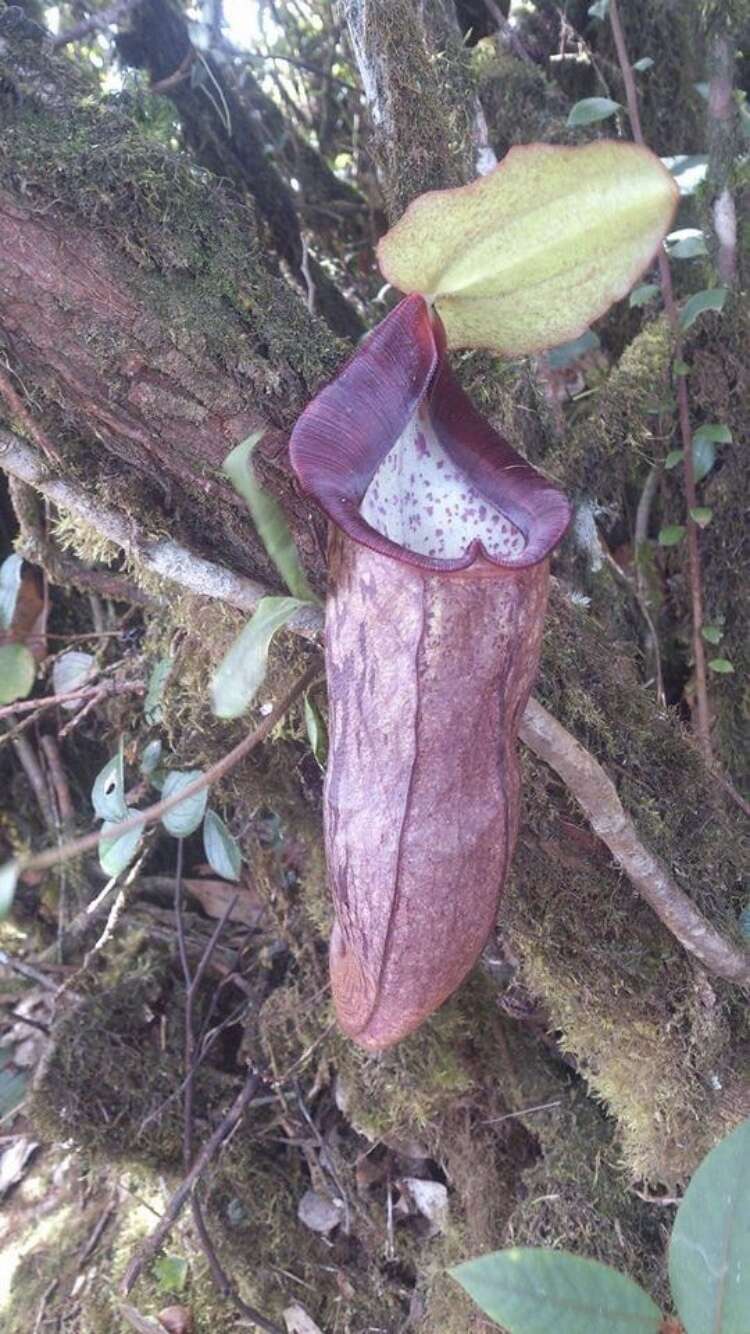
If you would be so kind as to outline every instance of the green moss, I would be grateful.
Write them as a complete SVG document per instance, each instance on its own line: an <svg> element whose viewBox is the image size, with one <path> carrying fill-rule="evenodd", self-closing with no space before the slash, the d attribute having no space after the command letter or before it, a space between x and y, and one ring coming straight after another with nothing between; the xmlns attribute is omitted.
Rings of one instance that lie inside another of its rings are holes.
<svg viewBox="0 0 750 1334"><path fill-rule="evenodd" d="M569 103L557 85L547 78L538 65L520 60L504 48L501 41L487 38L478 44L473 54L478 90L487 119L492 147L500 160L513 145L540 142L563 144L579 143L597 135L597 129L580 131L566 126Z"/></svg>

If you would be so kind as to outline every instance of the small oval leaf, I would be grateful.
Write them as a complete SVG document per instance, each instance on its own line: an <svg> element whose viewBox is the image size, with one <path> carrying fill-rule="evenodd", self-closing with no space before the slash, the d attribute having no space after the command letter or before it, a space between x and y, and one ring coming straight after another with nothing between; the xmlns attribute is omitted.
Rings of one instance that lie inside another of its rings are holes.
<svg viewBox="0 0 750 1334"><path fill-rule="evenodd" d="M659 545L667 547L676 545L683 540L686 530L684 526L680 525L669 525L661 529L658 535L658 541Z"/></svg>
<svg viewBox="0 0 750 1334"><path fill-rule="evenodd" d="M673 469L681 463L684 457L684 453L683 450L674 450L669 452L664 461L664 465L665 469L669 470Z"/></svg>
<svg viewBox="0 0 750 1334"><path fill-rule="evenodd" d="M633 63L632 68L638 72L644 72L653 67L654 65L654 60L650 57L643 57Z"/></svg>
<svg viewBox="0 0 750 1334"><path fill-rule="evenodd" d="M680 326L683 331L687 330L701 314L708 311L721 312L725 303L727 292L727 288L716 288L703 290L692 295L685 303L680 314Z"/></svg>
<svg viewBox="0 0 750 1334"><path fill-rule="evenodd" d="M125 799L123 739L121 737L118 750L104 766L97 776L92 787L91 798L96 815L105 821L116 822L124 820L128 810Z"/></svg>
<svg viewBox="0 0 750 1334"><path fill-rule="evenodd" d="M7 917L13 902L20 869L19 864L15 861L9 861L0 866L0 921Z"/></svg>
<svg viewBox="0 0 750 1334"><path fill-rule="evenodd" d="M701 230L692 228L685 228L674 232L666 237L665 246L671 259L684 260L706 255L708 253L704 235Z"/></svg>
<svg viewBox="0 0 750 1334"><path fill-rule="evenodd" d="M704 625L701 630L701 634L704 640L712 644L718 644L721 640L723 636L723 632L719 626Z"/></svg>
<svg viewBox="0 0 750 1334"><path fill-rule="evenodd" d="M217 874L228 880L239 881L242 857L238 843L221 818L214 811L207 809L205 816L203 830L204 849L208 863Z"/></svg>
<svg viewBox="0 0 750 1334"><path fill-rule="evenodd" d="M140 768L141 773L147 777L151 776L158 765L162 754L162 741L158 738L149 742L144 749L141 759Z"/></svg>
<svg viewBox="0 0 750 1334"><path fill-rule="evenodd" d="M0 704L5 705L27 697L33 686L36 673L36 665L33 655L24 644L10 643L0 646Z"/></svg>
<svg viewBox="0 0 750 1334"><path fill-rule="evenodd" d="M708 662L709 669L718 674L734 674L734 665L727 658L716 658Z"/></svg>
<svg viewBox="0 0 750 1334"><path fill-rule="evenodd" d="M304 699L304 715L307 734L313 754L321 769L325 768L327 759L328 745L327 730L322 715L307 693Z"/></svg>
<svg viewBox="0 0 750 1334"><path fill-rule="evenodd" d="M712 440L703 436L695 435L693 441L692 450L695 482L699 484L712 470L716 461L716 453L715 446Z"/></svg>
<svg viewBox="0 0 750 1334"><path fill-rule="evenodd" d="M738 1334L747 1328L750 1308L750 1120L746 1120L715 1147L700 1164L692 1178L677 1211L669 1248L669 1271L673 1297L687 1334Z"/></svg>
<svg viewBox="0 0 750 1334"><path fill-rule="evenodd" d="M701 528L706 528L711 521L713 516L712 508L707 507L695 507L690 509L689 513L694 522Z"/></svg>
<svg viewBox="0 0 750 1334"><path fill-rule="evenodd" d="M62 654L54 663L52 675L53 690L57 695L76 690L82 686L89 678L95 665L95 658L90 654L80 651L72 650ZM76 709L78 705L78 700L60 704L62 708L69 710Z"/></svg>
<svg viewBox="0 0 750 1334"><path fill-rule="evenodd" d="M18 553L11 553L0 565L0 631L9 629L13 621L20 587L23 559Z"/></svg>
<svg viewBox="0 0 750 1334"><path fill-rule="evenodd" d="M162 817L162 823L169 833L176 837L186 838L198 828L204 816L208 793L206 787L187 798ZM167 799L175 795L202 776L200 769L191 771L171 771L166 777L162 791L162 799Z"/></svg>
<svg viewBox="0 0 750 1334"><path fill-rule="evenodd" d="M657 284L649 283L638 285L631 293L629 299L629 305L632 307L640 307L645 305L660 294L660 289Z"/></svg>
<svg viewBox="0 0 750 1334"><path fill-rule="evenodd" d="M102 826L98 849L100 865L105 873L111 878L119 875L128 867L135 857L143 837L143 827L138 826L118 836L118 825L123 821L105 821ZM137 810L125 807L124 819L137 814Z"/></svg>
<svg viewBox="0 0 750 1334"><path fill-rule="evenodd" d="M516 1334L584 1334L658 1334L661 1324L661 1313L646 1292L630 1278L601 1263L552 1249L515 1248L486 1255L462 1264L449 1271L487 1315Z"/></svg>
<svg viewBox="0 0 750 1334"><path fill-rule="evenodd" d="M266 597L261 600L256 611L239 634L214 673L210 686L211 699L214 712L220 718L235 718L245 712L265 679L269 646L274 635L303 603L299 599L282 597Z"/></svg>
<svg viewBox="0 0 750 1334"><path fill-rule="evenodd" d="M608 118L621 109L621 104L605 97L593 97L580 100L572 108L567 119L567 125L572 128L585 126Z"/></svg>

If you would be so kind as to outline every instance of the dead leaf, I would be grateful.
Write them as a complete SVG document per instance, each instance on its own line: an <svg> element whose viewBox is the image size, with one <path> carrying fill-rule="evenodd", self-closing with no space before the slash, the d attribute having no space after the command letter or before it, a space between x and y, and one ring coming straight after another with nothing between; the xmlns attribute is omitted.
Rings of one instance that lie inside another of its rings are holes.
<svg viewBox="0 0 750 1334"><path fill-rule="evenodd" d="M164 1329L170 1334L192 1334L194 1327L192 1311L187 1307L180 1305L173 1305L157 1312L157 1319Z"/></svg>
<svg viewBox="0 0 750 1334"><path fill-rule="evenodd" d="M283 1314L288 1334L322 1334L320 1328L305 1311L301 1306L295 1303L284 1310Z"/></svg>
<svg viewBox="0 0 750 1334"><path fill-rule="evenodd" d="M259 895L253 890L243 885L235 885L223 880L215 879L190 878L183 880L184 889L197 900L207 915L216 918L221 918L232 900L236 900L227 920L243 923L253 929L258 926L264 914L266 905Z"/></svg>
<svg viewBox="0 0 750 1334"><path fill-rule="evenodd" d="M41 579L40 572L32 567L27 567L22 575L11 622L8 630L0 630L0 646L10 643L18 643L27 647L37 661L44 659L47 653L46 626L48 609L41 591Z"/></svg>
<svg viewBox="0 0 750 1334"><path fill-rule="evenodd" d="M344 1210L342 1202L333 1200L312 1190L308 1190L299 1202L297 1213L298 1220L315 1233L327 1234L335 1228L342 1220Z"/></svg>

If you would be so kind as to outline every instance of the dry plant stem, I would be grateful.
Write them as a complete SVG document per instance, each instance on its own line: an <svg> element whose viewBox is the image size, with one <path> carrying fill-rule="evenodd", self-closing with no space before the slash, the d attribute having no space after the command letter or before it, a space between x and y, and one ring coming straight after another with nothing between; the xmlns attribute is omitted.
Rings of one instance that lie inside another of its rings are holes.
<svg viewBox="0 0 750 1334"><path fill-rule="evenodd" d="M679 424L683 450L684 485L687 510L686 525L692 612L692 641L696 687L696 729L703 756L709 764L712 760L705 652L701 631L703 623L703 593L697 525L690 514L697 504L695 475L686 378L682 375L675 377ZM617 0L610 0L609 13L616 50L625 87L632 132L635 142L643 146L644 142L639 112L637 89L620 19ZM682 357L682 340L678 313L673 291L668 257L660 245L658 257L660 280L665 309L673 332L675 361Z"/></svg>
<svg viewBox="0 0 750 1334"><path fill-rule="evenodd" d="M50 794L42 769L33 747L25 736L14 735L12 739L13 748L31 787L46 828L51 833L56 832L56 822ZM14 718L14 712L10 711L6 714L12 722Z"/></svg>
<svg viewBox="0 0 750 1334"><path fill-rule="evenodd" d="M50 463L59 465L63 462L58 450L34 420L14 387L8 375L0 367L0 396L4 399L11 417L20 422Z"/></svg>
<svg viewBox="0 0 750 1334"><path fill-rule="evenodd" d="M197 595L218 599L249 613L254 611L267 590L255 582L194 554L170 539L149 541L118 511L94 500L70 481L51 476L43 458L32 446L11 432L0 428L0 468L33 486L52 501L78 516L133 557L145 570L173 581ZM303 607L287 623L289 628L311 637L316 636L322 623L320 609Z"/></svg>
<svg viewBox="0 0 750 1334"><path fill-rule="evenodd" d="M153 805L117 825L118 835L140 827L156 823L170 810L223 777L252 750L266 739L294 701L309 687L319 674L319 666L315 664L307 669L281 698L267 717L262 720L258 727L222 758L204 772L201 776L172 796ZM19 861L22 869L40 870L71 860L98 846L101 835L98 830L54 849L50 849Z"/></svg>
<svg viewBox="0 0 750 1334"><path fill-rule="evenodd" d="M713 974L744 986L750 986L750 953L723 937L706 919L675 881L664 862L644 847L631 820L622 807L615 787L603 768L540 704L532 700L525 711L520 730L520 739L557 773L584 811L594 831L605 844L634 887L681 944Z"/></svg>

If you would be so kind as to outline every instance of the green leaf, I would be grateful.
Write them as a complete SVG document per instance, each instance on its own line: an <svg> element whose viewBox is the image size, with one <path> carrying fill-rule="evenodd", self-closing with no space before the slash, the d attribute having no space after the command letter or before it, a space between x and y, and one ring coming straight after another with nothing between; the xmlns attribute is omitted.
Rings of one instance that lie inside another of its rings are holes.
<svg viewBox="0 0 750 1334"><path fill-rule="evenodd" d="M680 314L680 326L683 331L688 329L702 313L709 311L722 312L728 289L723 288L706 289L692 295L686 302Z"/></svg>
<svg viewBox="0 0 750 1334"><path fill-rule="evenodd" d="M325 768L327 758L328 746L327 730L323 719L317 707L307 693L304 698L304 715L307 734L313 754L321 769Z"/></svg>
<svg viewBox="0 0 750 1334"><path fill-rule="evenodd" d="M149 742L144 749L141 759L140 768L141 773L146 777L150 777L159 764L163 749L161 740L157 738Z"/></svg>
<svg viewBox="0 0 750 1334"><path fill-rule="evenodd" d="M704 640L715 645L719 643L723 637L723 632L721 628L717 626L705 625L701 629L701 634Z"/></svg>
<svg viewBox="0 0 750 1334"><path fill-rule="evenodd" d="M573 364L588 353L600 349L601 341L598 335L592 330L586 330L581 336L571 341L553 347L547 351L547 359L550 369L561 370Z"/></svg>
<svg viewBox="0 0 750 1334"><path fill-rule="evenodd" d="M592 17L602 20L606 19L609 8L609 0L596 0L589 7L588 14Z"/></svg>
<svg viewBox="0 0 750 1334"><path fill-rule="evenodd" d="M21 578L23 559L18 553L12 553L0 565L0 630L6 630L10 628L15 612Z"/></svg>
<svg viewBox="0 0 750 1334"><path fill-rule="evenodd" d="M161 705L167 682L173 668L173 658L164 656L157 660L150 672L147 691L144 701L144 719L149 726L157 724L162 721L163 713Z"/></svg>
<svg viewBox="0 0 750 1334"><path fill-rule="evenodd" d="M62 654L54 663L52 675L52 682L55 693L61 694L78 689L89 679L95 664L95 658L90 654L80 651L72 650ZM63 709L71 710L78 707L78 701L70 701L61 705Z"/></svg>
<svg viewBox="0 0 750 1334"><path fill-rule="evenodd" d="M486 1255L462 1264L449 1271L486 1314L516 1334L586 1334L658 1334L662 1319L660 1311L641 1287L628 1277L601 1263L552 1249L515 1248Z"/></svg>
<svg viewBox="0 0 750 1334"><path fill-rule="evenodd" d="M7 917L13 902L20 869L19 864L15 861L9 861L0 866L0 921Z"/></svg>
<svg viewBox="0 0 750 1334"><path fill-rule="evenodd" d="M658 543L662 546L669 547L677 544L682 541L685 535L686 531L685 527L681 525L669 525L661 529L658 535Z"/></svg>
<svg viewBox="0 0 750 1334"><path fill-rule="evenodd" d="M708 254L703 232L699 229L685 228L674 232L667 236L665 243L670 259L684 260Z"/></svg>
<svg viewBox="0 0 750 1334"><path fill-rule="evenodd" d="M694 433L693 438L694 443L700 440L708 440L717 443L731 443L733 438L730 428L724 424L712 423L700 425Z"/></svg>
<svg viewBox="0 0 750 1334"><path fill-rule="evenodd" d="M137 852L143 837L143 827L139 826L118 835L117 830L121 821L105 821L102 826L98 849L100 864L103 870L110 878L120 875L132 862ZM135 809L125 808L125 819L138 813Z"/></svg>
<svg viewBox="0 0 750 1334"><path fill-rule="evenodd" d="M221 818L211 810L207 808L203 828L203 841L207 861L215 872L227 880L239 881L242 857L238 843Z"/></svg>
<svg viewBox="0 0 750 1334"><path fill-rule="evenodd" d="M708 165L708 159L706 155L698 155L694 154L661 158L663 163L674 177L681 196L686 197L694 194L706 178Z"/></svg>
<svg viewBox="0 0 750 1334"><path fill-rule="evenodd" d="M96 815L105 821L118 822L126 818L127 807L125 799L124 768L124 743L121 736L117 753L106 763L97 776L92 787L91 798Z"/></svg>
<svg viewBox="0 0 750 1334"><path fill-rule="evenodd" d="M696 507L690 509L689 513L691 517L700 528L704 528L710 523L713 516L713 509L706 507Z"/></svg>
<svg viewBox="0 0 750 1334"><path fill-rule="evenodd" d="M14 1048L0 1048L0 1119L4 1118L19 1105L24 1099L29 1081L29 1075L27 1071L14 1072L6 1068L12 1064Z"/></svg>
<svg viewBox="0 0 750 1334"><path fill-rule="evenodd" d="M378 245L379 262L386 279L403 292L420 292L435 303L451 347L490 347L512 356L554 347L577 337L614 302L627 294L651 260L671 222L678 195L675 183L658 158L634 144L604 140L574 148L539 144L512 147L495 170L461 188L430 192L416 199Z"/></svg>
<svg viewBox="0 0 750 1334"><path fill-rule="evenodd" d="M621 104L606 97L590 97L578 101L572 108L568 116L566 124L571 128L585 126L602 120L611 116L621 109Z"/></svg>
<svg viewBox="0 0 750 1334"><path fill-rule="evenodd" d="M164 1255L156 1260L153 1265L153 1273L160 1289L165 1292L180 1293L184 1290L188 1274L188 1264L186 1260L176 1256Z"/></svg>
<svg viewBox="0 0 750 1334"><path fill-rule="evenodd" d="M676 359L673 363L673 370L675 375L680 376L684 376L690 374L690 367L687 363L680 359Z"/></svg>
<svg viewBox="0 0 750 1334"><path fill-rule="evenodd" d="M748 1329L748 1313L750 1309L750 1120L746 1120L716 1146L699 1165L677 1210L669 1250L669 1269L673 1298L687 1334L739 1334Z"/></svg>
<svg viewBox="0 0 750 1334"><path fill-rule="evenodd" d="M216 670L210 684L212 706L215 714L222 718L236 718L245 712L265 679L269 647L273 636L302 604L298 599L286 597L266 597L261 600L256 611L239 634Z"/></svg>
<svg viewBox="0 0 750 1334"><path fill-rule="evenodd" d="M254 476L251 456L264 432L258 432L235 447L224 460L223 469L237 491L246 501L259 536L269 556L293 596L303 601L318 602L303 571L291 533L282 509L274 497L261 487Z"/></svg>
<svg viewBox="0 0 750 1334"><path fill-rule="evenodd" d="M708 662L708 667L714 672L718 674L734 674L734 669L733 664L727 658L716 658Z"/></svg>
<svg viewBox="0 0 750 1334"><path fill-rule="evenodd" d="M21 644L9 643L0 647L0 704L5 705L27 697L33 687L36 674L36 663L29 649Z"/></svg>
<svg viewBox="0 0 750 1334"><path fill-rule="evenodd" d="M693 454L694 474L696 484L701 481L711 472L716 460L716 453L713 441L703 438L697 440L694 438L692 449Z"/></svg>
<svg viewBox="0 0 750 1334"><path fill-rule="evenodd" d="M644 72L653 67L655 62L651 57L643 57L633 63L632 68L638 72Z"/></svg>
<svg viewBox="0 0 750 1334"><path fill-rule="evenodd" d="M669 452L664 461L664 465L665 469L670 470L674 469L679 463L683 462L684 454L683 450L674 450Z"/></svg>
<svg viewBox="0 0 750 1334"><path fill-rule="evenodd" d="M630 307L641 307L660 294L660 289L658 285L651 283L646 283L638 286L630 293L629 302Z"/></svg>
<svg viewBox="0 0 750 1334"><path fill-rule="evenodd" d="M198 828L204 816L208 794L208 788L204 788L180 803L162 817L162 823L169 833L176 837L186 838ZM162 791L162 799L166 800L176 794L203 775L201 770L190 771L170 771L166 777Z"/></svg>

